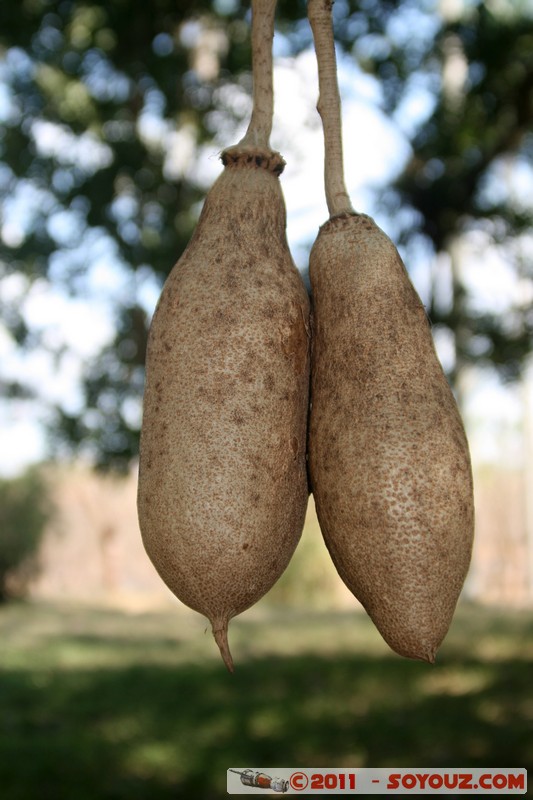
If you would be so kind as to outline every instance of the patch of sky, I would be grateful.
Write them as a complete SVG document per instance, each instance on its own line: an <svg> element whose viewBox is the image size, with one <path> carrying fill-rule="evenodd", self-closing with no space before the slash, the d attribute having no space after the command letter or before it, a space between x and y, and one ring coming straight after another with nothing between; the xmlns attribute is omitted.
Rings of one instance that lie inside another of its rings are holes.
<svg viewBox="0 0 533 800"><path fill-rule="evenodd" d="M14 174L10 168L7 165L0 162L0 193L6 193L12 184L12 183L15 178Z"/></svg>
<svg viewBox="0 0 533 800"><path fill-rule="evenodd" d="M407 139L411 139L417 131L430 117L435 107L437 100L433 75L416 71L408 80L399 103L394 113L393 118L403 134Z"/></svg>
<svg viewBox="0 0 533 800"><path fill-rule="evenodd" d="M82 62L82 69L83 81L92 96L100 102L113 102L118 104L123 103L127 100L131 92L132 80L114 68L102 51L96 48L91 48L84 56Z"/></svg>
<svg viewBox="0 0 533 800"><path fill-rule="evenodd" d="M58 168L52 173L52 185L54 189L59 195L68 194L72 191L77 184L77 175L72 169Z"/></svg>
<svg viewBox="0 0 533 800"><path fill-rule="evenodd" d="M200 20L196 19L192 19L187 21L181 26L179 36L180 42L185 48L190 49L196 46L202 31L202 26Z"/></svg>
<svg viewBox="0 0 533 800"><path fill-rule="evenodd" d="M37 56L41 56L56 55L59 50L63 47L64 41L64 37L60 29L62 24L60 18L54 14L46 14L43 19L41 27L32 39L32 44Z"/></svg>
<svg viewBox="0 0 533 800"><path fill-rule="evenodd" d="M172 36L166 32L162 32L155 36L152 42L152 49L155 54L160 57L165 57L171 55L174 49L174 41Z"/></svg>
<svg viewBox="0 0 533 800"><path fill-rule="evenodd" d="M288 57L292 54L293 48L290 38L277 30L276 30L273 42L273 58L276 59Z"/></svg>
<svg viewBox="0 0 533 800"><path fill-rule="evenodd" d="M7 123L13 121L18 116L17 109L17 105L12 91L6 82L0 82L0 123ZM0 71L0 81L2 81L2 75Z"/></svg>
<svg viewBox="0 0 533 800"><path fill-rule="evenodd" d="M408 0L401 4L399 12L390 16L385 31L397 48L409 48L418 43L425 51L431 47L435 36L442 24L442 17L437 12L437 3L433 0L422 1L416 0Z"/></svg>
<svg viewBox="0 0 533 800"><path fill-rule="evenodd" d="M20 179L8 197L4 199L2 210L2 218L0 228L0 237L6 246L16 248L23 244L28 235L33 228L37 219L47 215L53 210L56 204L56 200L50 192L37 186L31 181L27 179Z"/></svg>
<svg viewBox="0 0 533 800"><path fill-rule="evenodd" d="M524 151L513 156L505 155L495 160L484 176L478 196L478 200L484 208L488 209L495 206L509 204L516 212L525 212L533 210L533 168L529 153Z"/></svg>
<svg viewBox="0 0 533 800"><path fill-rule="evenodd" d="M135 217L139 210L139 200L132 192L124 192L115 197L110 207L109 214L112 219L118 222L124 222Z"/></svg>
<svg viewBox="0 0 533 800"><path fill-rule="evenodd" d="M91 174L111 164L113 159L113 153L110 147L99 139L92 132L86 132L76 137L67 126L42 120L36 120L31 123L31 134L39 154L46 157L53 157L58 163L72 165L86 174Z"/></svg>
<svg viewBox="0 0 533 800"><path fill-rule="evenodd" d="M214 0L213 5L216 12L222 16L226 15L230 15L236 12L239 6L238 0Z"/></svg>
<svg viewBox="0 0 533 800"><path fill-rule="evenodd" d="M10 47L4 55L5 64L12 74L16 76L18 80L31 79L34 71L34 61L29 57L25 51L17 47Z"/></svg>
<svg viewBox="0 0 533 800"><path fill-rule="evenodd" d="M524 306L526 298L533 302L531 283L523 281L516 271L513 257L506 244L495 244L489 232L475 229L464 236L461 247L462 278L468 293L468 305L473 312L499 314L506 317L512 328L516 322L510 315L511 308Z"/></svg>
<svg viewBox="0 0 533 800"><path fill-rule="evenodd" d="M55 242L58 247L73 247L80 239L81 234L85 226L85 221L78 212L67 209L61 209L52 212L47 219L46 226L48 234Z"/></svg>

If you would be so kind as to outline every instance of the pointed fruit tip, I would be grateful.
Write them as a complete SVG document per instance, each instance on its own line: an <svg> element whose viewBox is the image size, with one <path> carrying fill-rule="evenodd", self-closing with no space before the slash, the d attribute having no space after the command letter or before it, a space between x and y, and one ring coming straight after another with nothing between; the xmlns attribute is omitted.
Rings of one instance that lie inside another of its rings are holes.
<svg viewBox="0 0 533 800"><path fill-rule="evenodd" d="M213 634L220 651L221 656L230 674L234 672L234 665L228 643L227 635L228 631L228 621L226 620L222 622L217 621L217 623L213 622L212 625Z"/></svg>
<svg viewBox="0 0 533 800"><path fill-rule="evenodd" d="M435 664L438 647L436 646L425 646L421 645L417 647L394 646L388 641L389 645L394 652L405 658L421 661L431 664Z"/></svg>
<svg viewBox="0 0 533 800"><path fill-rule="evenodd" d="M433 665L436 661L437 647L432 647L425 649L415 656L414 657L425 662Z"/></svg>

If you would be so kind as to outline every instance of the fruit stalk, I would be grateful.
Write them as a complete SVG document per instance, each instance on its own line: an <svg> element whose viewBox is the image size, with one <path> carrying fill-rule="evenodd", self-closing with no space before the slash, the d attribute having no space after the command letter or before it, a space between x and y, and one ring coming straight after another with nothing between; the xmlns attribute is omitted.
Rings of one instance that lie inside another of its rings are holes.
<svg viewBox="0 0 533 800"><path fill-rule="evenodd" d="M274 34L274 21L276 4L277 0L252 0L252 67L253 89L253 104L251 118L246 134L240 141L238 146L268 148L272 128L274 99L273 94L273 64L272 45Z"/></svg>
<svg viewBox="0 0 533 800"><path fill-rule="evenodd" d="M308 0L308 16L313 33L318 67L319 89L319 99L317 105L317 110L321 117L323 127L325 156L324 160L325 190L328 209L331 217L341 214L354 212L345 184L344 174L341 112L341 105L337 77L336 57L331 18L333 0Z"/></svg>

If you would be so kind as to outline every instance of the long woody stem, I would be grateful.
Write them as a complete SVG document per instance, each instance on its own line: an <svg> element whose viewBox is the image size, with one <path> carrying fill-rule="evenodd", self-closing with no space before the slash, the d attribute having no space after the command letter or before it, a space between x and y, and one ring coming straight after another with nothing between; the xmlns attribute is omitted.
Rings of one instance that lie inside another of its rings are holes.
<svg viewBox="0 0 533 800"><path fill-rule="evenodd" d="M253 107L251 120L246 133L239 143L240 146L254 146L264 148L269 148L269 141L272 128L273 110L273 67L272 46L274 34L274 19L277 0L252 0L252 63L253 85Z"/></svg>
<svg viewBox="0 0 533 800"><path fill-rule="evenodd" d="M319 98L317 109L322 119L325 153L325 190L328 209L331 217L344 213L354 213L345 185L344 176L341 113L341 104L338 85L336 60L332 21L332 10L333 0L308 0L308 16L313 34L318 67L319 83Z"/></svg>

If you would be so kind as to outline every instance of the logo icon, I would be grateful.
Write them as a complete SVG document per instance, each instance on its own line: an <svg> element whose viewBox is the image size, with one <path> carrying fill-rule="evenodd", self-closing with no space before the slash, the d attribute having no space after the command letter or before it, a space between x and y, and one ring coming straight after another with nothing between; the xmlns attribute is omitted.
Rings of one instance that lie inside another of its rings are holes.
<svg viewBox="0 0 533 800"><path fill-rule="evenodd" d="M229 769L230 772L240 775L241 783L246 786L250 786L255 788L259 788L281 793L287 792L289 787L289 781L282 778L272 778L264 773L258 772L251 769L246 769L242 771L233 769Z"/></svg>

